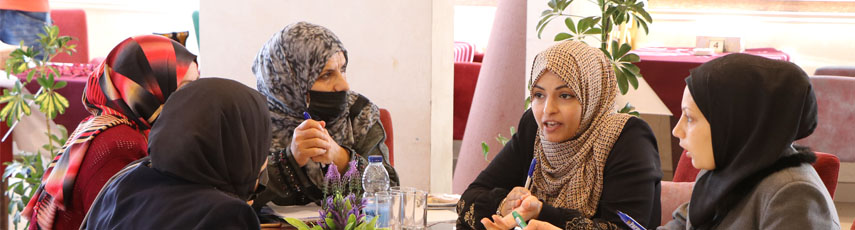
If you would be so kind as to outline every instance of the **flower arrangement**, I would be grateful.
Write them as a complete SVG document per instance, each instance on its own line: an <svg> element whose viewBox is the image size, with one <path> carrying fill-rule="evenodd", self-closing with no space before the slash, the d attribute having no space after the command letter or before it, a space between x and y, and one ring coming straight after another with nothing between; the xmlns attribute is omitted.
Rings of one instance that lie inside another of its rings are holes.
<svg viewBox="0 0 855 230"><path fill-rule="evenodd" d="M300 230L374 230L377 218L367 221L363 209L365 205L362 199L361 177L359 173L356 160L349 162L349 168L342 177L338 171L336 164L330 164L325 176L323 192L326 199L321 201L321 208L319 212L320 219L311 228L301 220L294 218L284 218L288 223Z"/></svg>

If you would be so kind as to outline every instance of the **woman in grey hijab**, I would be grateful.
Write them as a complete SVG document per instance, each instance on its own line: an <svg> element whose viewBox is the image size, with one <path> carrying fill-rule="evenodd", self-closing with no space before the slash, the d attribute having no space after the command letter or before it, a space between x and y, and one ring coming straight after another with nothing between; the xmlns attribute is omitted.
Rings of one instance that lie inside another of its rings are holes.
<svg viewBox="0 0 855 230"><path fill-rule="evenodd" d="M267 173L266 190L259 194L254 205L257 210L271 200L278 205L297 205L320 201L322 197L323 177L329 164L335 164L342 173L348 169L348 161L357 160L360 171L365 170L368 155L382 155L392 186L398 185L398 176L388 162L388 148L384 143L385 133L379 118L379 108L361 94L350 90L346 77L347 51L336 35L326 28L305 22L299 22L287 26L272 36L260 50L251 68L257 79L257 89L266 96L272 122L272 140Z"/></svg>

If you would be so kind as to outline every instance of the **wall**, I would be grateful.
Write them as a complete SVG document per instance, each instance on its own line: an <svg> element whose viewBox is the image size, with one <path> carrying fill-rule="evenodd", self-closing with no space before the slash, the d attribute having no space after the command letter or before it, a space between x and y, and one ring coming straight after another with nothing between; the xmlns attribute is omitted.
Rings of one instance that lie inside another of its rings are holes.
<svg viewBox="0 0 855 230"><path fill-rule="evenodd" d="M389 109L393 118L395 134L395 165L404 186L412 186L437 192L447 192L451 191L452 153L451 143L453 66L452 61L452 6L450 0L414 1L324 1L263 0L238 3L224 0L207 0L200 3L201 15L202 52L200 57L203 76L222 76L231 78L255 88L255 80L250 68L258 50L274 33L291 23L299 21L307 21L328 27L337 34L349 51L348 78L352 89L364 94L381 107Z"/></svg>
<svg viewBox="0 0 855 230"><path fill-rule="evenodd" d="M199 8L199 0L168 1L164 0L135 1L127 0L50 0L51 9L58 9L75 8L82 9L86 12L88 29L90 58L105 57L116 44L129 37L137 35L151 34L155 32L166 32L189 31L190 35L187 40L187 47L191 52L199 54L191 15L193 11Z"/></svg>

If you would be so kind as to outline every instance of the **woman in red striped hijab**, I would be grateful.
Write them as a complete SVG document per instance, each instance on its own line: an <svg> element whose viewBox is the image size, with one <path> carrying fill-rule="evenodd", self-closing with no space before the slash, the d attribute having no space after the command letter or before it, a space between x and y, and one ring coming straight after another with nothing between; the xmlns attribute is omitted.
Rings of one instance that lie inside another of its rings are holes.
<svg viewBox="0 0 855 230"><path fill-rule="evenodd" d="M129 163L147 156L147 140L150 129L160 113L167 98L185 83L195 80L199 75L195 61L196 57L180 44L165 37L153 35L130 37L118 44L89 78L82 98L87 109L92 115L83 120L69 138L62 151L50 164L40 186L22 214L30 220L30 229L78 229L91 204L107 180Z"/></svg>

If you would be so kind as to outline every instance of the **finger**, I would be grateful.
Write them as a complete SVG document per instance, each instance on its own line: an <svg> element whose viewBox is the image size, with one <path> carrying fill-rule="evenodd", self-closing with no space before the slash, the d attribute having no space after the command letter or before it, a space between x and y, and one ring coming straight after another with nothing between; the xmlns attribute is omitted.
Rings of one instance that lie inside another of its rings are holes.
<svg viewBox="0 0 855 230"><path fill-rule="evenodd" d="M310 128L312 129L309 129L299 130L295 132L295 139L298 140L315 138L324 139L328 139L329 136L324 132L326 132L325 130Z"/></svg>
<svg viewBox="0 0 855 230"><path fill-rule="evenodd" d="M482 217L481 222L484 226L486 229L491 230L500 229L499 226L498 226L489 219L487 218L483 218Z"/></svg>
<svg viewBox="0 0 855 230"><path fill-rule="evenodd" d="M320 122L310 119L306 120L304 120L300 125L299 124L295 130L302 130L315 128L318 129L322 129L324 128L321 124Z"/></svg>
<svg viewBox="0 0 855 230"><path fill-rule="evenodd" d="M316 148L308 148L304 149L300 149L301 153L301 155L306 157L307 158L313 158L317 156L322 155L326 153L326 149Z"/></svg>
<svg viewBox="0 0 855 230"><path fill-rule="evenodd" d="M296 147L299 149L318 148L320 148L326 150L330 150L330 144L326 139L318 138L313 138L309 139L300 140L296 141L297 145Z"/></svg>

